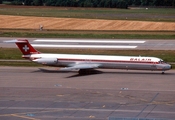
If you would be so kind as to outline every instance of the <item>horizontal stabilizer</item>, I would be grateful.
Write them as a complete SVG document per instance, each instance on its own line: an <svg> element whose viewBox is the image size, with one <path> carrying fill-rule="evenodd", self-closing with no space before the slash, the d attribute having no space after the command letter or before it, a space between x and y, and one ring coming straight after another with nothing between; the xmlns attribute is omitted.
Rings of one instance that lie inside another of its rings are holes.
<svg viewBox="0 0 175 120"><path fill-rule="evenodd" d="M27 43L27 41L19 40L15 40L17 39L13 40L4 41L2 42L9 43Z"/></svg>

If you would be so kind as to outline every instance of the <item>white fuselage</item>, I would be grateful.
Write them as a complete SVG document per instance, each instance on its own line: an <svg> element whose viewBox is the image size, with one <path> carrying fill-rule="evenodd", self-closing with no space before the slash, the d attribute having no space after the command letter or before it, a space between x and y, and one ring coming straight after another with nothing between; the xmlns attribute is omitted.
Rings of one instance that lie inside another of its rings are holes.
<svg viewBox="0 0 175 120"><path fill-rule="evenodd" d="M116 56L98 55L89 55L65 54L44 54L40 53L42 54L23 55L24 58L28 58L33 61L38 63L43 64L50 66L55 66L70 67L75 65L76 64L87 64L85 65L92 64L97 64L99 65L98 68L120 69L137 70L158 70L163 71L171 69L171 65L170 65L166 63L162 61L164 60L154 57L150 57L132 56Z"/></svg>

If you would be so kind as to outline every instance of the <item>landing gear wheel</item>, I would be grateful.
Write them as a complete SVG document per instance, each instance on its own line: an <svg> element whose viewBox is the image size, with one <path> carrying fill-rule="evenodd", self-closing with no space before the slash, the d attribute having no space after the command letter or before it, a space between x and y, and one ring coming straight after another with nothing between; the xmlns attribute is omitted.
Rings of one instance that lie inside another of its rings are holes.
<svg viewBox="0 0 175 120"><path fill-rule="evenodd" d="M162 74L165 74L164 70L163 72L162 70Z"/></svg>
<svg viewBox="0 0 175 120"><path fill-rule="evenodd" d="M87 69L80 69L79 72L80 75L86 75L91 73L91 70Z"/></svg>
<svg viewBox="0 0 175 120"><path fill-rule="evenodd" d="M79 75L86 75L95 74L99 74L103 72L92 69L81 69L78 71Z"/></svg>
<svg viewBox="0 0 175 120"><path fill-rule="evenodd" d="M81 75L85 75L86 74L86 70L84 69L80 69L78 73Z"/></svg>

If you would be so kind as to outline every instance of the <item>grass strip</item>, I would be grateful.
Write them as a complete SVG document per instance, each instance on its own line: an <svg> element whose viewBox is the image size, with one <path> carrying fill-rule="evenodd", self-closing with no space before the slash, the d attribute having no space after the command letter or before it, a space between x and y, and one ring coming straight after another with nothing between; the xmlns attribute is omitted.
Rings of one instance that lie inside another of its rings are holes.
<svg viewBox="0 0 175 120"><path fill-rule="evenodd" d="M127 33L123 32L123 33L120 32L119 34L114 32L110 33L112 34L106 33L86 33L86 31L83 33L73 33L68 31L64 33L55 33L39 32L35 32L31 31L33 32L0 32L0 37L26 37L47 38L88 38L99 39L97 38L104 39L175 39L175 33L167 34L162 34L161 32L156 34L151 34L151 32L147 34L137 34L137 32L136 32L132 34Z"/></svg>
<svg viewBox="0 0 175 120"><path fill-rule="evenodd" d="M168 62L175 62L175 51L173 50L111 50L93 49L38 49L40 52L47 53L65 54L87 54L104 55L113 55L130 56L152 56L160 58ZM16 48L0 48L0 59L12 60L21 59L22 59L21 56L22 55L20 51Z"/></svg>
<svg viewBox="0 0 175 120"><path fill-rule="evenodd" d="M175 21L174 12L175 14L175 9L171 8L151 8L147 9L139 7L135 9L134 8L128 9L105 8L95 8L67 7L58 7L38 6L15 6L9 5L11 6L5 5L6 6L2 5L1 4L0 15L11 15L30 16L45 17L49 17L68 18L78 18L97 19L112 19L129 20L156 21L164 21L173 22Z"/></svg>
<svg viewBox="0 0 175 120"><path fill-rule="evenodd" d="M34 63L29 61L23 62L15 61L11 62L7 61L0 61L0 66L22 66L31 67L29 66L36 67L40 67L44 65Z"/></svg>
<svg viewBox="0 0 175 120"><path fill-rule="evenodd" d="M86 54L105 55L113 55L130 56L140 56L138 55L145 56L152 56L160 58L169 63L172 65L173 68L175 68L175 64L171 64L175 62L175 51L170 50L166 51L162 50L108 50L86 49L37 49L40 51L44 53L49 53L66 54ZM20 51L16 48L0 48L0 66L28 66L37 67L41 67L42 65L31 62L26 60L27 61L2 61L5 60L25 60L20 56L22 55Z"/></svg>

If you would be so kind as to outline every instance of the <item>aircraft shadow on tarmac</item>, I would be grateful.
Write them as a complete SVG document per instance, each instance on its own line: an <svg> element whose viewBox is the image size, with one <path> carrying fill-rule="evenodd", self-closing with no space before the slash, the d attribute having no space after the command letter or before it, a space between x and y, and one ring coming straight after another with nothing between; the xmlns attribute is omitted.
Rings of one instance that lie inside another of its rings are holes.
<svg viewBox="0 0 175 120"><path fill-rule="evenodd" d="M97 70L90 70L90 73L85 74L81 74L77 73L78 74L67 77L66 78L78 77L85 76L93 75L100 74L104 73L104 72Z"/></svg>
<svg viewBox="0 0 175 120"><path fill-rule="evenodd" d="M104 72L97 70L90 70L90 72L86 74L79 74L78 71L61 71L55 70L51 70L40 68L39 69L39 70L33 72L38 72L51 73L68 73L72 72L70 73L75 73L77 74L66 77L67 78L78 77L92 75L99 74L104 73Z"/></svg>
<svg viewBox="0 0 175 120"><path fill-rule="evenodd" d="M132 71L124 71L126 70L120 71L113 71L115 72L111 71L105 71L95 70L91 70L90 73L84 74L79 74L78 71L63 71L53 70L49 70L41 68L38 68L40 69L34 72L38 72L51 73L68 73L72 72L73 73L77 73L74 75L72 75L65 78L79 77L92 75L103 74L117 74L115 75L120 74L126 75L129 74L142 74L146 75L144 74L149 75L175 75L175 73L170 72L172 73L165 72L165 74L161 74L161 70L160 72L158 71L159 72L151 71L152 72L148 71L141 71L143 72L137 71L139 72L135 71L130 70Z"/></svg>
<svg viewBox="0 0 175 120"><path fill-rule="evenodd" d="M164 74L162 74L161 70L160 72L150 71L152 72L148 71L144 71L140 72L141 71L136 72L138 71L134 71L130 70L132 71L123 71L109 72L105 72L103 73L110 74L142 74L153 75L175 75L175 73L170 73L166 72L168 73L165 72Z"/></svg>

